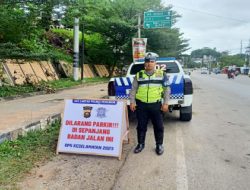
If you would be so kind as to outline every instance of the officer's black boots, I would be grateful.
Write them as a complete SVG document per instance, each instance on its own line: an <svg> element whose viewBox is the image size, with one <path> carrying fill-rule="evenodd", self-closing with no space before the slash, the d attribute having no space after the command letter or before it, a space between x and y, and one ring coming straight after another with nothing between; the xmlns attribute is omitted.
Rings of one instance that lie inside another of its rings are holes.
<svg viewBox="0 0 250 190"><path fill-rule="evenodd" d="M134 153L139 153L144 149L145 143L144 144L145 141L146 133L141 131L137 129L137 133L138 143L134 150Z"/></svg>
<svg viewBox="0 0 250 190"><path fill-rule="evenodd" d="M156 150L157 155L162 155L164 151L164 149L163 145L159 144L157 144L156 147L155 152Z"/></svg>
<svg viewBox="0 0 250 190"><path fill-rule="evenodd" d="M164 153L164 149L163 145L159 144L158 145L157 143L156 148L155 150L157 155L162 155ZM144 149L145 145L146 144L137 144L137 145L134 150L134 153L139 153Z"/></svg>
<svg viewBox="0 0 250 190"><path fill-rule="evenodd" d="M143 144L139 144L135 147L134 152L135 153L139 153L143 150L145 145Z"/></svg>

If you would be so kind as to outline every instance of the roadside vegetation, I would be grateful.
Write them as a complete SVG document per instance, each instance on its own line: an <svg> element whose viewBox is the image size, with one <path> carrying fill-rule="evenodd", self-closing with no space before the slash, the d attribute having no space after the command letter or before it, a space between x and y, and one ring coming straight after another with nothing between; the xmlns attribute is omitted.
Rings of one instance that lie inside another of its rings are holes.
<svg viewBox="0 0 250 190"><path fill-rule="evenodd" d="M237 67L242 67L245 65L249 65L249 57L248 57L244 54L229 55L229 52L218 52L215 48L211 49L213 48L204 47L204 48L192 51L190 56L187 56L186 62L191 68L198 67L206 67L207 65L207 63L202 63L204 62L198 63L193 62L198 59L202 60L203 59L206 61L210 60L209 61L211 65L211 68L217 68L222 69L223 67L235 65Z"/></svg>
<svg viewBox="0 0 250 190"><path fill-rule="evenodd" d="M32 131L28 132L26 136L20 137L14 141L6 141L0 144L0 189L15 189L15 183L19 180L28 172L35 166L40 163L42 163L52 158L56 155L56 149L58 136L59 134L60 123L59 121L50 126L45 130L40 130Z"/></svg>
<svg viewBox="0 0 250 190"><path fill-rule="evenodd" d="M53 64L62 61L73 64L73 32L74 18L79 18L79 26L81 32L84 22L84 63L93 65L96 64L104 64L108 70L110 77L116 68L121 69L123 66L132 62L132 38L137 37L137 30L135 26L139 23L137 15L149 10L168 10L172 11L172 19L173 27L168 29L158 29L150 30L142 29L141 33L141 37L148 38L147 51L152 51L163 56L173 56L178 58L184 51L188 49L188 40L183 38L183 34L175 26L175 24L181 16L173 10L171 6L166 6L159 0L117 0L113 1L105 0L78 0L74 1L68 0L56 1L52 0L48 0L37 3L30 1L0 1L0 60L6 59L10 59L46 61L50 60ZM81 80L75 82L70 79L62 79L57 81L31 86L23 85L25 86L6 87L6 83L1 82L4 80L0 72L0 93L0 97L4 97L21 95L27 93L45 90L48 88L53 91L59 88L65 88L76 85L81 84ZM79 31L79 36L80 52L82 52L82 33ZM85 79L85 83L102 80L103 79ZM61 11L54 11L60 9Z"/></svg>
<svg viewBox="0 0 250 190"><path fill-rule="evenodd" d="M87 78L82 81L82 80L75 81L71 78L64 78L57 80L46 82L42 82L38 84L34 85L30 85L10 86L0 86L0 97L4 98L5 97L13 97L27 94L28 93L38 92L43 91L48 93L52 93L60 89L64 89L75 86L80 85L93 84L99 82L106 82L110 79L108 78L94 77L96 78Z"/></svg>
<svg viewBox="0 0 250 190"><path fill-rule="evenodd" d="M159 0L117 0L113 1L105 0L78 0L74 1L68 0L59 1L50 0L37 3L30 1L0 1L0 47L0 58L36 59L41 60L45 60L50 59L55 60L63 60L72 62L73 58L73 32L74 18L79 18L80 22L80 29L82 29L82 23L84 23L84 33L85 49L84 53L85 59L85 63L96 64L105 64L112 74L114 68L126 63L128 64L132 62L132 38L137 36L137 15L149 10L171 10L173 15L173 27L169 29L161 29L149 30L143 29L141 34L143 38L148 38L147 51L153 51L163 56L170 56L179 57L184 51L188 49L188 40L184 39L183 35L175 25L180 16L173 10L171 6L166 6ZM63 10L55 13L55 8ZM78 39L81 41L81 32Z"/></svg>

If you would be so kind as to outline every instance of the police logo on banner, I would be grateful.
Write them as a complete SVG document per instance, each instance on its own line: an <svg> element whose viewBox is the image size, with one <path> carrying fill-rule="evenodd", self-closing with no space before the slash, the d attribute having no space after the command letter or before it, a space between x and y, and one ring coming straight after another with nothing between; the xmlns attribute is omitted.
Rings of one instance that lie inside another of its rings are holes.
<svg viewBox="0 0 250 190"><path fill-rule="evenodd" d="M83 115L85 118L89 118L91 116L91 112L93 107L89 106L84 106L83 109Z"/></svg>

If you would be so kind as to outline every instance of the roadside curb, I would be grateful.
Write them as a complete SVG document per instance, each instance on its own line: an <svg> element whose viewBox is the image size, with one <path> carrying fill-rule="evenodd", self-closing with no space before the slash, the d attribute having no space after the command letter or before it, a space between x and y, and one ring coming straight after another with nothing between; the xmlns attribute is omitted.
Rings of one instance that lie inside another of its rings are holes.
<svg viewBox="0 0 250 190"><path fill-rule="evenodd" d="M19 99L30 97L31 97L39 95L54 94L54 93L48 93L45 91L40 91L38 92L34 92L21 95L14 96L8 97L0 97L0 103L2 102L14 100ZM102 82L89 83L83 84L78 85L66 88L59 89L55 90L55 93L61 92L61 91L75 89L87 86L92 86L100 84L107 83L102 81Z"/></svg>
<svg viewBox="0 0 250 190"><path fill-rule="evenodd" d="M17 129L15 129L11 131L0 134L0 144L7 140L15 140L20 136L21 136L25 135L28 131L33 130L45 129L49 127L48 126L56 122L61 120L61 113L57 113L40 120L23 126Z"/></svg>

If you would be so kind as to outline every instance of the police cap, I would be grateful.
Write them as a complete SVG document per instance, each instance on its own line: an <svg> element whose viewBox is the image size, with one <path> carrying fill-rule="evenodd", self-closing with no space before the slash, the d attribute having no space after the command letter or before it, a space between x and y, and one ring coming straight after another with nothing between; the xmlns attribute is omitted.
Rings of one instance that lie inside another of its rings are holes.
<svg viewBox="0 0 250 190"><path fill-rule="evenodd" d="M156 56L150 53L148 53L145 57L144 61L146 62L155 61L156 61Z"/></svg>

